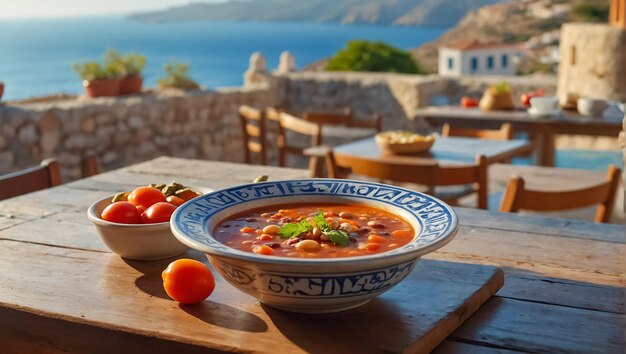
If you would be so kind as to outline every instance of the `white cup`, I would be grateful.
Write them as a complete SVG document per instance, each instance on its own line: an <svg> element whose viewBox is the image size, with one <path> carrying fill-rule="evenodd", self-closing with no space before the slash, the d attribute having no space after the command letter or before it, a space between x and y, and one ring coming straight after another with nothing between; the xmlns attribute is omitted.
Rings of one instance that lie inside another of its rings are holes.
<svg viewBox="0 0 626 354"><path fill-rule="evenodd" d="M583 97L578 99L577 103L577 107L578 111L581 115L588 116L594 116L601 117L604 111L608 108L608 104L605 100L601 99L587 97Z"/></svg>
<svg viewBox="0 0 626 354"><path fill-rule="evenodd" d="M545 114L554 112L557 108L558 100L556 96L547 96L545 97L532 97L530 100L530 105L534 111L540 114Z"/></svg>

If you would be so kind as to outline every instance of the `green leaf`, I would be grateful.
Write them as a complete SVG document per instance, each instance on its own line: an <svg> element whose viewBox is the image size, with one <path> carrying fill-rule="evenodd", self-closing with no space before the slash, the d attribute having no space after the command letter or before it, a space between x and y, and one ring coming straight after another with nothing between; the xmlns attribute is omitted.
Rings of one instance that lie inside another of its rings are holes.
<svg viewBox="0 0 626 354"><path fill-rule="evenodd" d="M289 223L284 225L280 230L278 234L283 238L290 238L295 237L305 232L312 230L313 226L306 220L303 220L298 223Z"/></svg>
<svg viewBox="0 0 626 354"><path fill-rule="evenodd" d="M335 244L343 246L348 246L350 243L348 235L345 231L339 230L331 230L333 231L323 233L331 240L329 241L333 242Z"/></svg>
<svg viewBox="0 0 626 354"><path fill-rule="evenodd" d="M328 237L330 241L337 245L345 246L349 246L349 239L348 235L345 231L339 230L333 230L328 223L325 218L322 211L318 209L318 211L314 217L313 220L318 228L322 231L322 233Z"/></svg>
<svg viewBox="0 0 626 354"><path fill-rule="evenodd" d="M320 209L313 218L313 220L318 228L323 232L328 232L332 231L331 227L330 227L325 218L322 211Z"/></svg>

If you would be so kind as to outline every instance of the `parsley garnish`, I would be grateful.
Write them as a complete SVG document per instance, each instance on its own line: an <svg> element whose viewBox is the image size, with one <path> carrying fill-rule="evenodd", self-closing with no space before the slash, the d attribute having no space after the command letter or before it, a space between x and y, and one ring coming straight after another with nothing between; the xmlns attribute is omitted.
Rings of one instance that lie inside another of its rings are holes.
<svg viewBox="0 0 626 354"><path fill-rule="evenodd" d="M337 245L348 246L350 242L348 235L345 231L339 230L333 230L327 222L322 212L323 211L318 211L316 215L313 217L313 221L323 234L327 236L331 242ZM283 238L291 238L296 237L303 233L313 230L313 225L306 220L303 220L298 223L290 223L283 225L278 234Z"/></svg>
<svg viewBox="0 0 626 354"><path fill-rule="evenodd" d="M298 223L290 223L286 224L280 229L279 234L282 238L290 238L299 236L302 233L312 230L313 226L306 220L303 220Z"/></svg>
<svg viewBox="0 0 626 354"><path fill-rule="evenodd" d="M325 235L335 244L345 246L349 245L349 240L348 236L346 232L341 230L334 230L330 227L321 211L318 211L316 215L312 218L316 225L322 232Z"/></svg>

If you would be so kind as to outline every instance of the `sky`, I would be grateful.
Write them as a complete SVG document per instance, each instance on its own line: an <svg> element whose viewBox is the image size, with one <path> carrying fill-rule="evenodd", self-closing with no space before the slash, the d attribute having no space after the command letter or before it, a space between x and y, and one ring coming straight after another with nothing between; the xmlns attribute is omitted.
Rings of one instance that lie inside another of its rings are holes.
<svg viewBox="0 0 626 354"><path fill-rule="evenodd" d="M139 11L161 9L173 6L186 4L195 0L0 0L0 18L30 18L63 17L90 16L97 15L120 14L126 14ZM219 2L225 0L201 0L205 2Z"/></svg>

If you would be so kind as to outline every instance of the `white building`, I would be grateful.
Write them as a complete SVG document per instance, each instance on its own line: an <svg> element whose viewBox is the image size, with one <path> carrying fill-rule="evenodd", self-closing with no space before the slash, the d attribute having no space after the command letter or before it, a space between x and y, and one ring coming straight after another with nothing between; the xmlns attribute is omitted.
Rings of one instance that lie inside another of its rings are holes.
<svg viewBox="0 0 626 354"><path fill-rule="evenodd" d="M500 43L488 43L482 44L474 42L465 44L439 48L439 75L447 77L456 77L466 75L501 75L512 76L517 74L517 63L522 52L518 47L513 45Z"/></svg>

